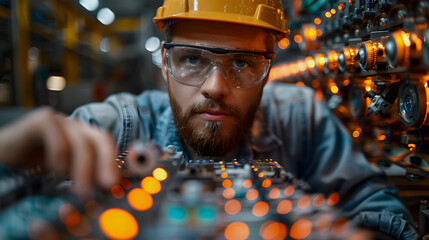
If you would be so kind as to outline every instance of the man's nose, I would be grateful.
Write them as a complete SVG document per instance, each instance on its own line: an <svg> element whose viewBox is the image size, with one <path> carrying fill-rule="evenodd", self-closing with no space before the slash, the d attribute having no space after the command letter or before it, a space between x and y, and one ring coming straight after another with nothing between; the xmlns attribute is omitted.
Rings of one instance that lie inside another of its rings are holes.
<svg viewBox="0 0 429 240"><path fill-rule="evenodd" d="M230 89L228 85L228 81L226 72L223 68L216 65L211 70L208 74L207 78L203 84L200 89L201 94L207 98L210 98L215 100L218 99L222 99L226 97L229 93Z"/></svg>

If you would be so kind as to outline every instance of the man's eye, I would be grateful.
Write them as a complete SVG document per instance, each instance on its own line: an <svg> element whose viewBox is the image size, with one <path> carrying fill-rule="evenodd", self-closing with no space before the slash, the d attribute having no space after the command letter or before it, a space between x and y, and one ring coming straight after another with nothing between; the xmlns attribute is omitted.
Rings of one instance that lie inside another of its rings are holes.
<svg viewBox="0 0 429 240"><path fill-rule="evenodd" d="M198 64L200 60L199 59L198 57L194 56L186 56L185 58L185 62L189 64L194 65Z"/></svg>
<svg viewBox="0 0 429 240"><path fill-rule="evenodd" d="M243 68L247 66L248 65L247 61L243 60L235 60L233 64L234 64L235 67L239 68Z"/></svg>

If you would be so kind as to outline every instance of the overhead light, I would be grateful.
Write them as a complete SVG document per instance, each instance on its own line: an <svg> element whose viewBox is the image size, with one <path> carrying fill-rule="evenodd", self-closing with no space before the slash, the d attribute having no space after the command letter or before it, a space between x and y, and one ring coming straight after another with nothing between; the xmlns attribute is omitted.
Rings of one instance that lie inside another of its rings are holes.
<svg viewBox="0 0 429 240"><path fill-rule="evenodd" d="M105 25L108 25L112 23L115 19L115 14L108 8L101 8L97 14L97 19L102 23Z"/></svg>
<svg viewBox="0 0 429 240"><path fill-rule="evenodd" d="M64 77L60 76L52 76L50 77L49 77L46 84L48 89L51 91L61 91L65 88L66 84L66 80Z"/></svg>
<svg viewBox="0 0 429 240"><path fill-rule="evenodd" d="M109 52L110 50L109 38L106 37L102 39L100 43L100 50L103 52Z"/></svg>
<svg viewBox="0 0 429 240"><path fill-rule="evenodd" d="M160 47L160 42L159 38L158 38L154 36L149 38L148 38L145 44L146 51L147 49L149 52L153 52L159 49Z"/></svg>
<svg viewBox="0 0 429 240"><path fill-rule="evenodd" d="M99 5L99 0L79 0L79 2L83 7L89 11L93 11L97 9Z"/></svg>

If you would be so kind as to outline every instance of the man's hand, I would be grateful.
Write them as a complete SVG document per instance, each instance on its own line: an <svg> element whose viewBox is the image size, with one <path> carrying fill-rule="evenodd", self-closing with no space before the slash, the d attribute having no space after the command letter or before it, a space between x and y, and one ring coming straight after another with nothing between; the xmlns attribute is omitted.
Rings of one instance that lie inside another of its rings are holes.
<svg viewBox="0 0 429 240"><path fill-rule="evenodd" d="M94 185L98 185L104 188L109 188L120 180L120 173L114 162L115 152L115 145L111 136L103 131L72 120L65 119L65 116L60 116L50 109L41 109L8 126L0 130L0 161L4 164L11 167L34 167L40 165L44 170L52 171L58 176L70 175L74 181L73 188L80 197L89 197L91 189Z"/></svg>

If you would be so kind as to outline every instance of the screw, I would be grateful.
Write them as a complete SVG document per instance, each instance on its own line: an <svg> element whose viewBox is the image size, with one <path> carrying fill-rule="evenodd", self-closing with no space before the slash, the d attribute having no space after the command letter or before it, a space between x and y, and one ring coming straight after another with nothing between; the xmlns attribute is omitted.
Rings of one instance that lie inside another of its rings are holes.
<svg viewBox="0 0 429 240"><path fill-rule="evenodd" d="M385 27L387 24L387 19L385 18L381 18L379 22L379 24L381 27Z"/></svg>
<svg viewBox="0 0 429 240"><path fill-rule="evenodd" d="M402 20L405 19L406 15L407 17L407 12L405 10L401 9L402 10L399 10L397 14L398 18Z"/></svg>
<svg viewBox="0 0 429 240"><path fill-rule="evenodd" d="M360 34L360 30L359 29L356 29L355 28L354 33L357 38Z"/></svg>
<svg viewBox="0 0 429 240"><path fill-rule="evenodd" d="M368 23L366 26L366 28L367 32L371 32L372 28L371 24Z"/></svg>

